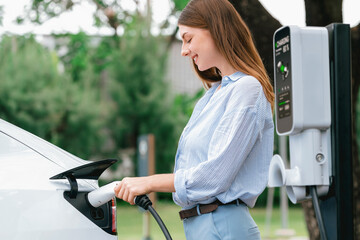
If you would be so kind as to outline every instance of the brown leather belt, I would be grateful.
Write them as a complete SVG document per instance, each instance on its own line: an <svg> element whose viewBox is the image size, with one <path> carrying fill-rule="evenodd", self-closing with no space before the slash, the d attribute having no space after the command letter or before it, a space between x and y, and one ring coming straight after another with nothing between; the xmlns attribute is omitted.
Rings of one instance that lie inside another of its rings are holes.
<svg viewBox="0 0 360 240"><path fill-rule="evenodd" d="M192 217L197 216L215 211L218 207L222 205L239 204L246 204L240 199L238 199L231 202L225 204L217 200L215 202L207 204L200 204L193 208L186 210L181 210L179 213L181 220Z"/></svg>

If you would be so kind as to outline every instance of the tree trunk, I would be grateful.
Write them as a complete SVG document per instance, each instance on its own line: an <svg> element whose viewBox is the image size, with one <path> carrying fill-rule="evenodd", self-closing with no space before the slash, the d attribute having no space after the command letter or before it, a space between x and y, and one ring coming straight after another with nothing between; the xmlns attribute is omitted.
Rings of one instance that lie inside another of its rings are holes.
<svg viewBox="0 0 360 240"><path fill-rule="evenodd" d="M307 200L303 202L302 201L301 205L304 211L305 221L306 222L308 231L309 237L311 240L320 240L320 233L317 222L315 213L312 202L311 200Z"/></svg>
<svg viewBox="0 0 360 240"><path fill-rule="evenodd" d="M341 23L342 21L342 0L305 0L306 21L306 25L309 26L325 26L332 23Z"/></svg>
<svg viewBox="0 0 360 240"><path fill-rule="evenodd" d="M273 78L273 67L272 40L274 32L281 26L280 22L268 13L258 0L229 0L240 14L249 27L252 33L258 50L264 62L266 68L272 80ZM359 187L360 175L360 168L357 144L356 139L356 105L360 82L360 24L351 29L351 41L352 47L351 51L352 57L352 91L353 141L352 145L353 153L353 182L354 222L354 239L360 235L360 191ZM342 23L342 0L305 0L306 22L307 26L325 26L332 23ZM309 234L311 240L320 239L320 236L311 200L302 203Z"/></svg>

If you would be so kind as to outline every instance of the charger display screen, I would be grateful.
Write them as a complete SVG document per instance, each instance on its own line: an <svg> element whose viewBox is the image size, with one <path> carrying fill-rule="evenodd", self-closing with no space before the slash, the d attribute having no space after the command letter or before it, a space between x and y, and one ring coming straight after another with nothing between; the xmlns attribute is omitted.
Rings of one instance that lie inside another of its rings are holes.
<svg viewBox="0 0 360 240"><path fill-rule="evenodd" d="M277 31L274 37L274 59L275 79L276 109L276 125L278 133L285 133L291 131L293 123L292 112L292 82L291 73L292 69L291 62L291 44L290 27L285 27L278 31Z"/></svg>
<svg viewBox="0 0 360 240"><path fill-rule="evenodd" d="M278 112L279 118L289 117L291 113L290 104L290 91L287 91L280 94L278 94L277 103L278 101Z"/></svg>

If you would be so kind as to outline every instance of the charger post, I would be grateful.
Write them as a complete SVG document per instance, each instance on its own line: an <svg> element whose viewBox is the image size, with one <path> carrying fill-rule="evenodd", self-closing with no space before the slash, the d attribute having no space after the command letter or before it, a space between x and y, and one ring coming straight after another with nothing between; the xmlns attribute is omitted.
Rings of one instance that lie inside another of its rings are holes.
<svg viewBox="0 0 360 240"><path fill-rule="evenodd" d="M297 203L312 198L315 207L319 207L317 211L317 217L322 239L353 239L352 187L351 126L351 86L350 75L351 71L350 56L350 37L349 24L332 24L326 27L310 27L300 28L296 26L286 26L277 30L274 35L275 100L276 128L278 135L288 135L290 143L290 169L286 169L280 155L275 155L270 163L269 186L274 187L286 186L288 197L293 203Z"/></svg>

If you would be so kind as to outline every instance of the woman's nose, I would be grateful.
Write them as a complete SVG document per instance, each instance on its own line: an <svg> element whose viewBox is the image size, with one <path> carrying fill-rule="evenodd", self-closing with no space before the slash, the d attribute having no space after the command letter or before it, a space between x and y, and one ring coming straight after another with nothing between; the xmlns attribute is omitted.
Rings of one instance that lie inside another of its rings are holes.
<svg viewBox="0 0 360 240"><path fill-rule="evenodd" d="M182 48L181 51L181 55L184 56L188 56L190 52L191 51L187 48Z"/></svg>

